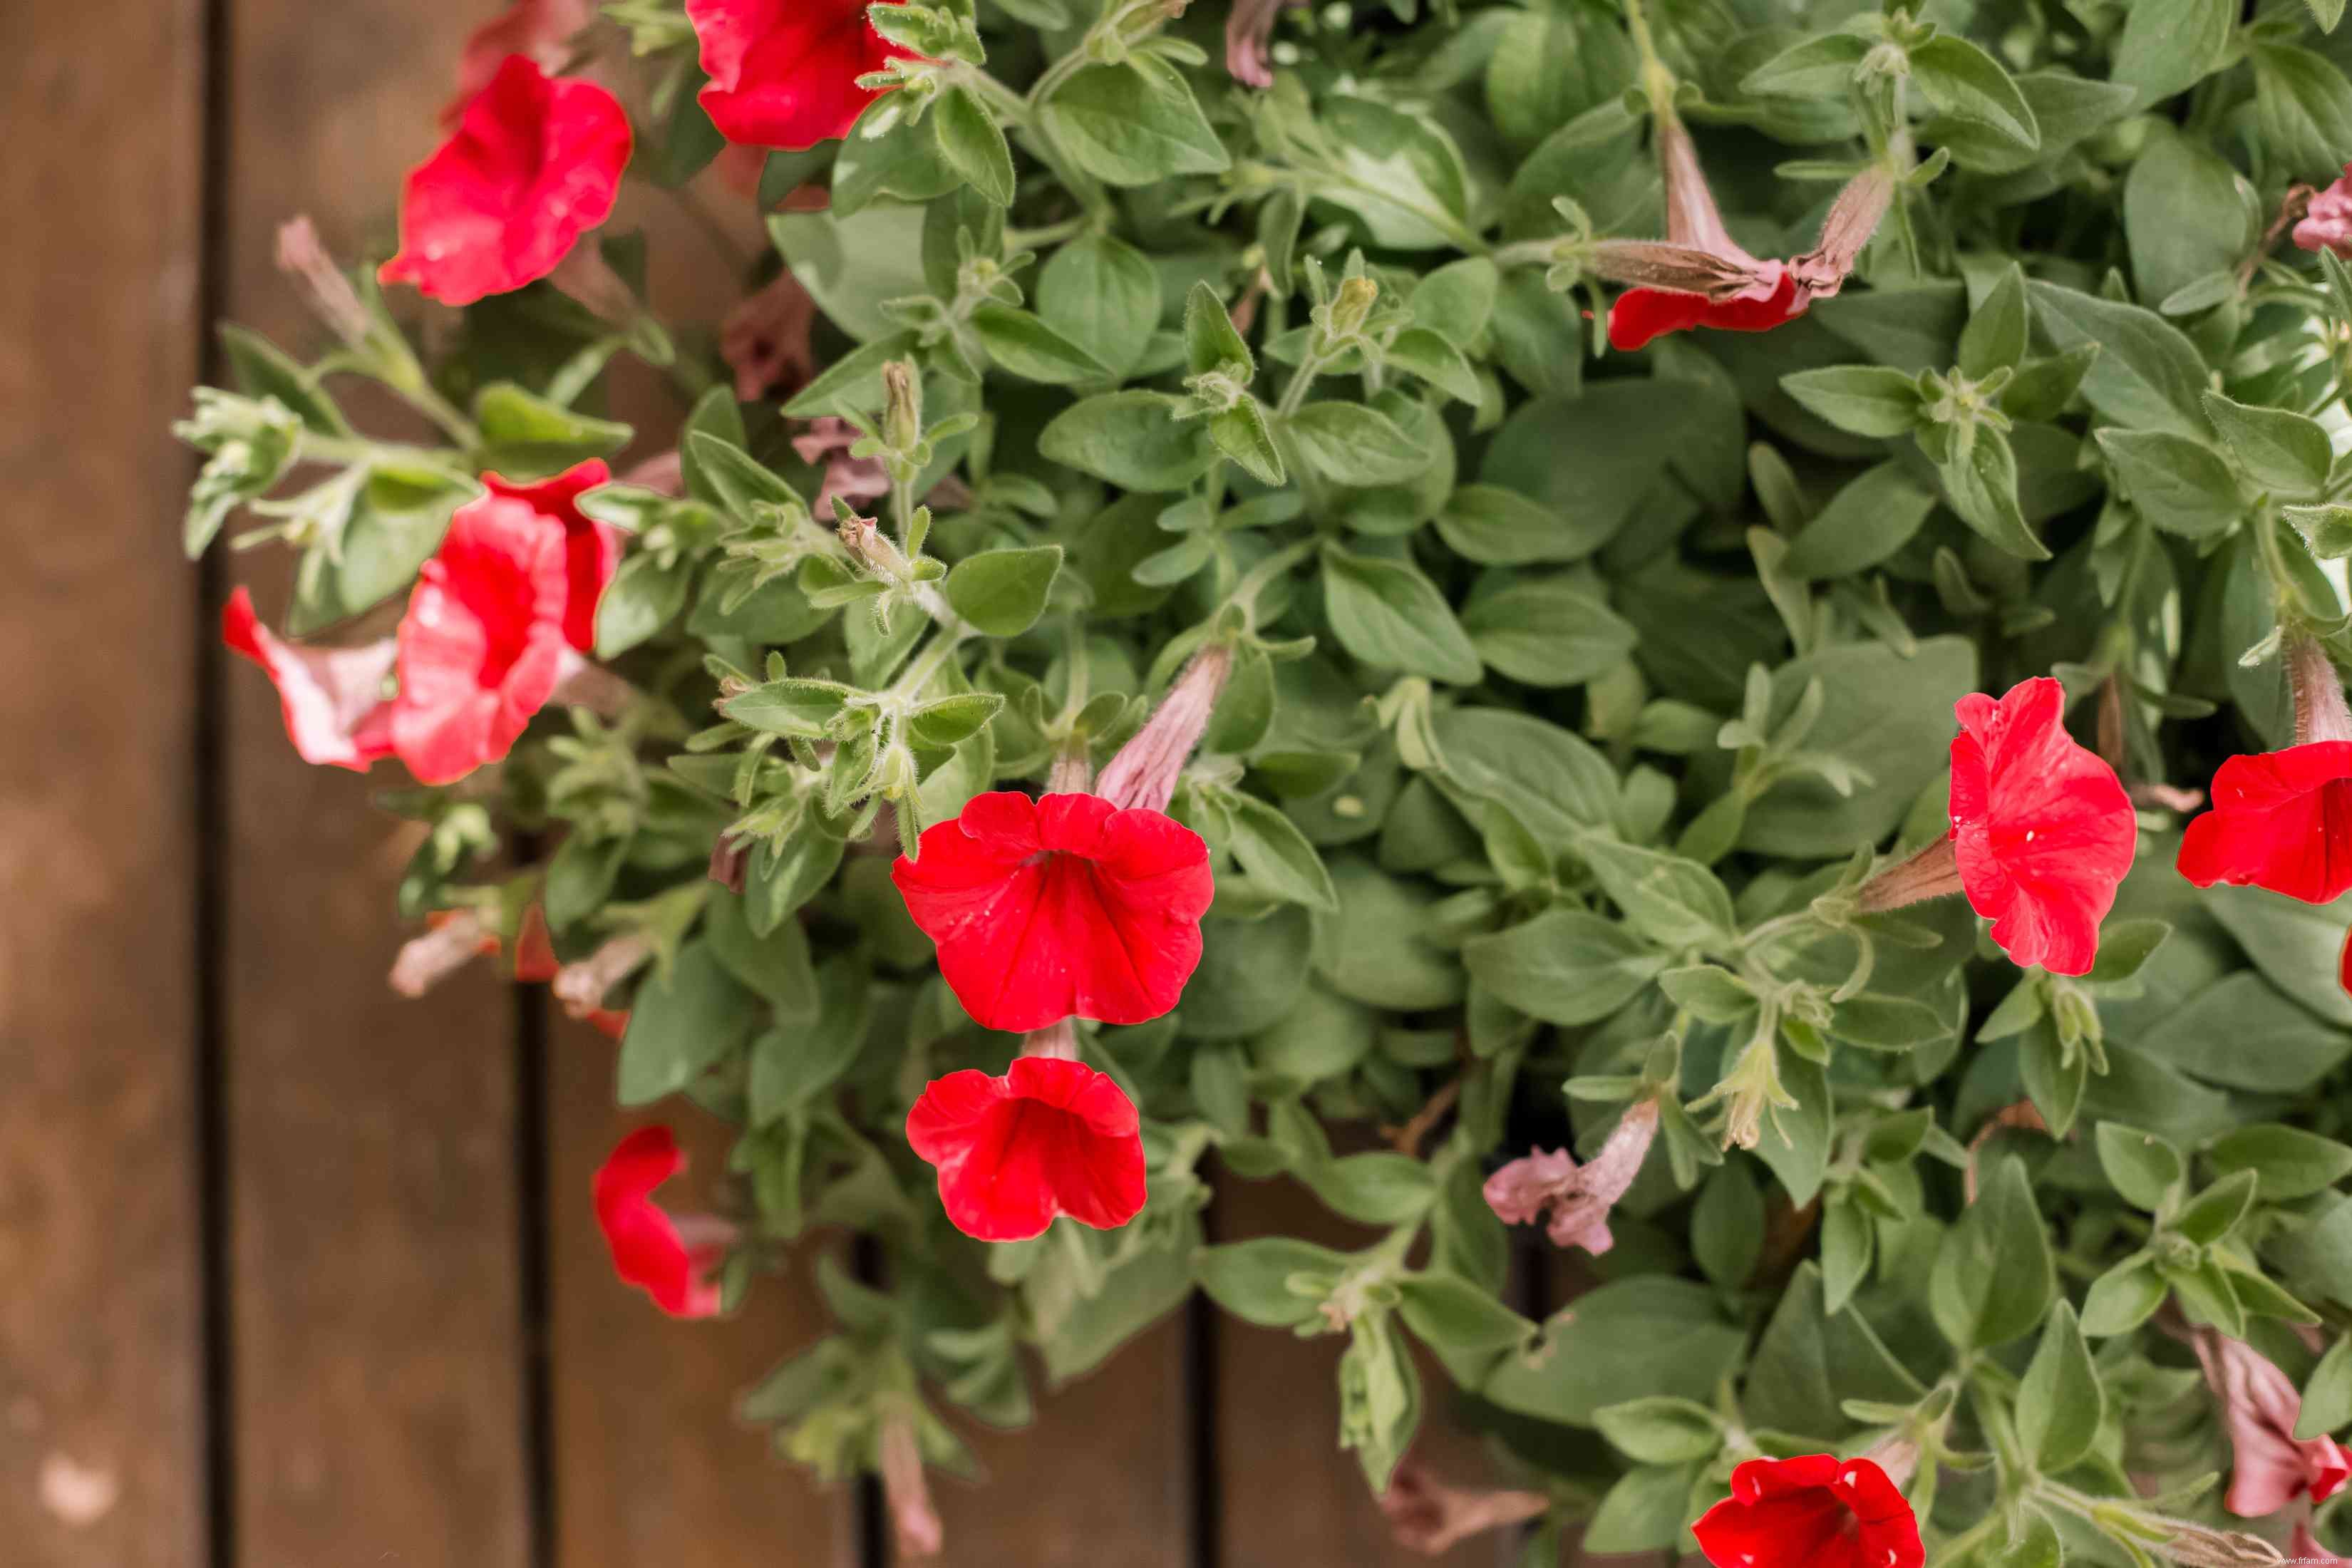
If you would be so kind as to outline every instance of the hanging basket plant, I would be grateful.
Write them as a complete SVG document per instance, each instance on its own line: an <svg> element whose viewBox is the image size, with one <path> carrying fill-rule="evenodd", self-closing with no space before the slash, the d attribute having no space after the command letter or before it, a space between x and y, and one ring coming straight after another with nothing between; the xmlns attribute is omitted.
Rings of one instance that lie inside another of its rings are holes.
<svg viewBox="0 0 2352 1568"><path fill-rule="evenodd" d="M398 200L397 247L354 275L297 220L279 258L321 321L321 357L226 328L232 385L196 391L187 548L283 546L282 614L231 599L223 636L274 681L302 758L398 780L381 803L423 830L397 898L418 929L391 973L406 993L487 956L614 1037L619 1101L734 1129L725 1169L695 1172L659 1122L618 1146L589 1194L620 1279L674 1317L721 1315L786 1268L814 1269L836 1327L753 1386L743 1409L823 1478L879 1473L903 1552L941 1548L925 1475L970 1464L946 1408L1006 1426L1199 1292L1256 1331L1342 1339L1332 1428L1407 1545L1519 1530L1529 1554L1694 1550L1721 1568L2327 1562L2351 1411L2352 714L2345 698L2352 385L2352 44L2339 0L1888 5L1650 0L1194 7L1180 0L520 0L477 35ZM611 222L626 185L757 205L773 246L727 299L649 300L644 237ZM1296 1183L1366 1239L1357 1251L1276 1234L1210 1246L1220 1202L1261 1182ZM1442 1411L1489 1436L1492 1473L1433 1475L1412 1440ZM667 423L609 417L622 363L673 395ZM1572 1283L1546 1321L1524 1317L1513 1263ZM803 1246L818 1227L868 1237L856 1275Z"/></svg>

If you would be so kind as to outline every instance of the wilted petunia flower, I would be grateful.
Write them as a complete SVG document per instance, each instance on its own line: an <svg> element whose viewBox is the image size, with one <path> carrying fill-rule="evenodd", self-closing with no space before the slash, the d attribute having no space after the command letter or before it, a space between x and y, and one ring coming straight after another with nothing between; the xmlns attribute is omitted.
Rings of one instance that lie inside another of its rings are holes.
<svg viewBox="0 0 2352 1568"><path fill-rule="evenodd" d="M593 1179L596 1218L610 1250L616 1273L624 1282L645 1289L664 1312L681 1319L714 1316L719 1310L720 1288L709 1276L724 1256L725 1244L716 1230L720 1222L704 1221L695 1228L714 1231L711 1236L690 1241L677 1221L653 1201L651 1193L688 1163L668 1127L654 1124L629 1134L614 1150Z"/></svg>
<svg viewBox="0 0 2352 1568"><path fill-rule="evenodd" d="M593 81L551 79L529 58L510 55L465 110L452 136L406 178L400 214L401 249L378 272L383 283L411 282L428 297L456 306L519 289L551 274L583 234L604 222L614 204L633 141L626 112L610 91Z"/></svg>
<svg viewBox="0 0 2352 1568"><path fill-rule="evenodd" d="M2063 728L2063 689L2058 681L2043 676L2022 681L2000 699L1973 693L1955 704L1962 732L1951 742L1950 833L1911 859L1882 872L1861 889L1858 906L1865 911L1888 910L1931 897L1963 891L1977 913L1992 921L1991 936L2017 963L2070 975L2086 973L2095 959L2098 930L2133 859L2137 833L2130 800L2111 766L2073 740Z"/></svg>
<svg viewBox="0 0 2352 1568"><path fill-rule="evenodd" d="M2223 1504L2233 1513L2247 1518L2267 1516L2305 1494L2315 1502L2326 1501L2352 1479L2352 1458L2328 1436L2299 1442L2293 1435L2301 1412L2301 1397L2284 1371L2251 1345L2209 1328L2199 1328L2189 1336L2209 1386L2219 1405L2221 1421L2231 1445L2234 1465Z"/></svg>
<svg viewBox="0 0 2352 1568"><path fill-rule="evenodd" d="M1273 81L1268 44L1279 13L1286 5L1305 4L1307 0L1233 0L1225 26L1226 63L1229 74L1244 85L1259 89L1271 88Z"/></svg>
<svg viewBox="0 0 2352 1568"><path fill-rule="evenodd" d="M1465 1539L1539 1517L1550 1508L1550 1500L1540 1493L1527 1490L1456 1488L1439 1479L1409 1454L1398 1464L1377 1502L1394 1539L1407 1549L1425 1555L1439 1556Z"/></svg>
<svg viewBox="0 0 2352 1568"><path fill-rule="evenodd" d="M1074 1058L1032 1055L1016 1058L1002 1078L971 1068L949 1074L929 1084L908 1119L907 1134L912 1152L937 1168L940 1197L949 1217L963 1234L986 1241L1018 1241L1041 1234L1062 1214L1097 1229L1122 1226L1140 1209L1146 1198L1146 1171L1137 1109L1113 1080Z"/></svg>
<svg viewBox="0 0 2352 1568"><path fill-rule="evenodd" d="M1607 1215L1636 1178L1655 1135L1660 1113L1657 1100L1648 1099L1629 1106L1594 1159L1580 1167L1566 1149L1549 1152L1538 1149L1504 1165L1486 1181L1482 1193L1491 1210L1507 1225L1538 1223L1549 1209L1548 1236L1559 1248L1580 1247L1597 1256L1613 1246Z"/></svg>
<svg viewBox="0 0 2352 1568"><path fill-rule="evenodd" d="M700 62L709 79L698 97L718 130L730 142L786 150L803 150L829 138L843 137L878 93L857 85L857 77L882 69L895 54L904 58L907 52L887 43L868 22L866 0L687 0L686 12L699 42Z"/></svg>
<svg viewBox="0 0 2352 1568"><path fill-rule="evenodd" d="M787 270L738 304L726 319L721 332L719 352L734 374L736 396L740 402L753 402L780 386L787 392L796 391L814 375L816 366L810 337L817 312L814 300L793 274Z"/></svg>
<svg viewBox="0 0 2352 1568"><path fill-rule="evenodd" d="M2352 165L2347 165L2347 174L2311 196L2303 216L2292 229L2294 244L2308 251L2331 250L2339 255L2352 255Z"/></svg>
<svg viewBox="0 0 2352 1568"><path fill-rule="evenodd" d="M1784 1459L1756 1459L1742 1463L1732 1472L1730 1498L1715 1505L1691 1528L1707 1561L1718 1568L1923 1568L1925 1554L1914 1510L1893 1479L1874 1460L1819 1454Z"/></svg>
<svg viewBox="0 0 2352 1568"><path fill-rule="evenodd" d="M2230 757L2218 769L2211 786L2212 809L2189 822L2176 863L2182 875L2200 888L2219 882L2262 887L2310 903L2328 903L2352 889L2352 719L2336 668L2325 649L2308 637L2291 640L2285 652L2296 710L2295 744L2279 752Z"/></svg>
<svg viewBox="0 0 2352 1568"><path fill-rule="evenodd" d="M1814 249L1788 262L1759 259L1735 243L1725 226L1686 130L1670 110L1656 116L1655 142L1664 184L1667 222L1666 241L1602 240L1594 247L1591 265L1601 278L1635 285L1616 300L1608 317L1611 344L1622 352L1638 349L1659 335L1699 326L1742 331L1765 331L1803 313L1812 299L1835 296L1875 231L1893 197L1893 177L1876 163L1851 179L1835 199Z"/></svg>

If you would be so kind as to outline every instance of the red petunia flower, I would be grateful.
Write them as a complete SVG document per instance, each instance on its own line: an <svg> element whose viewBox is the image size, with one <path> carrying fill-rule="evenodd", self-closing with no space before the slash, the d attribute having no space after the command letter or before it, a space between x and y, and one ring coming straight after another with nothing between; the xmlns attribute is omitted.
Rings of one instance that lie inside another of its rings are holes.
<svg viewBox="0 0 2352 1568"><path fill-rule="evenodd" d="M719 132L730 142L786 150L803 150L824 140L843 137L878 92L856 85L857 77L881 70L898 50L869 25L866 0L686 0L686 11L698 40L701 66L710 79L698 98Z"/></svg>
<svg viewBox="0 0 2352 1568"><path fill-rule="evenodd" d="M552 71L563 64L571 37L586 28L594 18L593 0L512 0L504 11L475 30L465 43L458 66L457 92L442 112L443 124L456 123L470 102L488 86L504 61L512 55L525 55L545 70Z"/></svg>
<svg viewBox="0 0 2352 1568"><path fill-rule="evenodd" d="M2180 874L2200 888L2219 882L2258 886L2311 903L2328 903L2352 889L2352 742L2326 739L2263 754L2231 756L2218 769L2211 786L2212 809L2188 823L2177 861Z"/></svg>
<svg viewBox="0 0 2352 1568"><path fill-rule="evenodd" d="M919 859L898 858L891 874L916 924L938 944L941 973L968 1013L985 1027L1013 1032L1041 1028L1074 1016L1115 1024L1147 1022L1172 1009L1202 954L1199 921L1214 892L1206 846L1197 835L1156 810L1120 809L1092 794L1049 794L1037 801L1014 791L975 795L955 821L937 823L921 835Z"/></svg>
<svg viewBox="0 0 2352 1568"><path fill-rule="evenodd" d="M1875 1461L1822 1454L1785 1459L1757 1459L1739 1464L1731 1476L1732 1497L1710 1509L1691 1529L1707 1561L1720 1568L1922 1568L1926 1555L1913 1510L1893 1480Z"/></svg>
<svg viewBox="0 0 2352 1568"><path fill-rule="evenodd" d="M400 689L389 720L394 748L421 783L450 783L507 752L553 692L571 651L565 635L568 539L525 500L492 494L457 510L437 553L425 563L397 634Z"/></svg>
<svg viewBox="0 0 2352 1568"><path fill-rule="evenodd" d="M282 641L259 622L247 589L238 587L223 608L223 638L226 646L263 666L278 691L287 731L299 755L306 762L365 772L377 758L392 753L391 703L383 691L397 654L393 638L356 647L310 649Z"/></svg>
<svg viewBox="0 0 2352 1568"><path fill-rule="evenodd" d="M616 1274L624 1282L645 1289L664 1312L677 1318L709 1318L719 1310L720 1288L709 1276L724 1256L724 1243L715 1237L690 1243L676 1220L651 1199L652 1191L685 1169L688 1162L668 1127L654 1124L629 1134L614 1150L593 1177L593 1198L597 1221L611 1251Z"/></svg>
<svg viewBox="0 0 2352 1568"><path fill-rule="evenodd" d="M551 79L529 57L509 56L466 109L452 137L408 175L400 211L401 250L378 271L383 283L412 282L427 297L457 306L518 289L551 274L583 234L604 222L614 204L633 139L626 113L610 90L592 81Z"/></svg>
<svg viewBox="0 0 2352 1568"><path fill-rule="evenodd" d="M1592 267L1603 278L1636 285L1615 300L1609 316L1610 342L1621 352L1639 349L1661 334L1701 326L1739 331L1764 331L1804 313L1811 300L1837 294L1888 208L1893 179L1875 163L1849 181L1833 203L1814 249L1790 261L1760 260L1738 245L1724 224L1687 132L1672 113L1660 114L1654 134L1666 198L1666 241L1602 240L1592 250Z"/></svg>
<svg viewBox="0 0 2352 1568"><path fill-rule="evenodd" d="M967 1068L930 1082L909 1115L906 1131L912 1152L936 1167L941 1205L956 1228L979 1240L1009 1242L1036 1237L1062 1214L1097 1229L1122 1226L1141 1208L1146 1197L1146 1169L1137 1110L1111 1079L1074 1059L1025 1056L1015 1058L1003 1078Z"/></svg>
<svg viewBox="0 0 2352 1568"><path fill-rule="evenodd" d="M2021 966L2039 964L2057 974L2085 973L2095 958L2098 929L2134 857L2137 831L2128 796L2111 766L2073 740L2063 726L2063 689L2057 680L2043 676L2021 682L1999 700L1972 693L1955 704L1962 732L1951 743L1950 813L1958 873L1970 905L1992 921L1991 937Z"/></svg>
<svg viewBox="0 0 2352 1568"><path fill-rule="evenodd" d="M490 495L524 501L537 515L559 524L563 529L566 595L563 616L564 637L572 647L584 653L593 648L595 616L602 593L615 574L624 546L622 531L584 515L577 505L579 495L611 481L609 468L602 459L592 459L553 477L535 482L516 483L491 472L481 476Z"/></svg>

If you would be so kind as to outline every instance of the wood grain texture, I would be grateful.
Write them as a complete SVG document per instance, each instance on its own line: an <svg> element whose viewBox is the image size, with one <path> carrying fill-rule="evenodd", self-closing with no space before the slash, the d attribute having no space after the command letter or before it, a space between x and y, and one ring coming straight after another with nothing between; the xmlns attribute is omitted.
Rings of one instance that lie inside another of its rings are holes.
<svg viewBox="0 0 2352 1568"><path fill-rule="evenodd" d="M1517 1561L1517 1532L1499 1532L1465 1542L1436 1558L1408 1551L1393 1541L1354 1455L1339 1448L1338 1363L1347 1342L1336 1334L1303 1339L1221 1315L1215 1330L1221 1552L1223 1568L1301 1568L1304 1564L1347 1563L1352 1568L1397 1568L1434 1563L1450 1568L1489 1568ZM1379 1233L1336 1217L1304 1188L1287 1180L1244 1182L1220 1172L1211 1217L1214 1238L1222 1244L1275 1233L1353 1251L1379 1240ZM1412 1452L1443 1479L1458 1486L1502 1486L1475 1437L1448 1417L1453 1385L1425 1355L1421 1360L1424 1415Z"/></svg>
<svg viewBox="0 0 2352 1568"><path fill-rule="evenodd" d="M719 1321L674 1321L615 1277L589 1202L593 1173L630 1128L657 1119L672 1125L691 1163L657 1194L673 1210L708 1209L723 1173L731 1131L684 1103L626 1115L613 1106L614 1043L583 1026L559 1020L550 1047L551 1330L551 1352L558 1568L635 1568L662 1563L782 1563L793 1568L849 1568L856 1563L852 1494L847 1488L821 1488L806 1472L772 1455L766 1435L735 1419L736 1398L776 1363L830 1329L813 1286L815 1247L804 1247L791 1276L761 1279L738 1315Z"/></svg>
<svg viewBox="0 0 2352 1568"><path fill-rule="evenodd" d="M1195 1561L1192 1544L1192 1409L1185 1384L1183 1313L1179 1312L1121 1349L1107 1364L1057 1391L1046 1391L1036 1378L1037 1418L1030 1427L999 1434L964 1422L963 1428L987 1474L978 1487L944 1479L935 1487L950 1563L1021 1564L1024 1568L1090 1568L1100 1563L1136 1568L1182 1568Z"/></svg>
<svg viewBox="0 0 2352 1568"><path fill-rule="evenodd" d="M518 1247L514 999L485 964L455 977L421 1003L395 998L384 978L404 931L393 900L407 842L369 795L406 780L388 763L373 778L303 764L286 743L277 700L260 672L236 659L226 669L228 831L224 1032L229 1129L237 1562L242 1564L394 1562L518 1568L530 1561ZM352 0L327 8L295 0L232 0L228 16L229 142L224 164L227 313L305 356L322 348L322 335L273 262L276 226L307 211L340 257L388 241L400 175L435 144L460 40L490 7L484 0ZM236 558L265 617L281 613L292 574L289 556L274 549ZM353 397L354 418L393 435L380 404Z"/></svg>
<svg viewBox="0 0 2352 1568"><path fill-rule="evenodd" d="M23 1568L195 1563L205 1548L201 1300L196 1225L194 790L194 584L176 548L179 507L194 467L166 433L197 367L203 127L203 8L193 0L155 0L129 26L119 7L24 6L0 24L0 86L12 146L0 165L0 207L17 218L0 255L0 451L12 479L0 555L8 563L0 629L0 1556Z"/></svg>

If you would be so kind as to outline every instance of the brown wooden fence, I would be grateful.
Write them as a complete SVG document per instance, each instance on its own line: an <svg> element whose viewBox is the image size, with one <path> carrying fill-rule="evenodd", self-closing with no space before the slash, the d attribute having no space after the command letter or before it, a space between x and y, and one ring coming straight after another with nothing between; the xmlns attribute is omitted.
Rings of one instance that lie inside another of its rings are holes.
<svg viewBox="0 0 2352 1568"><path fill-rule="evenodd" d="M274 226L308 211L341 255L383 232L400 172L432 142L458 43L492 0L0 0L0 209L10 220L0 255L0 1561L19 1568L610 1568L749 1563L847 1568L885 1559L870 1498L815 1487L730 1415L733 1393L824 1326L804 1277L766 1283L734 1321L677 1325L613 1281L586 1202L590 1173L625 1123L611 1104L612 1047L476 972L413 1004L386 991L401 841L359 777L294 758L267 681L217 650L217 605L243 580L272 615L287 593L282 553L185 564L176 542L192 458L165 437L194 381L217 374L207 321L224 316L309 348L318 341L271 260ZM951 1563L1250 1568L1402 1563L1334 1436L1337 1344L1215 1322L1195 1307L1044 1407L1033 1430L974 1438L992 1481L941 1496ZM667 210L640 206L657 237L656 304L723 306L736 275L706 233ZM1350 1238L1301 1194L1227 1183L1211 1219L1226 1240L1278 1226ZM1425 1451L1458 1479L1486 1473L1469 1438L1440 1431ZM685 1110L676 1118L707 1173L724 1147ZM644 387L629 412L654 428L677 416ZM1509 1545L1487 1541L1444 1561L1494 1564Z"/></svg>

